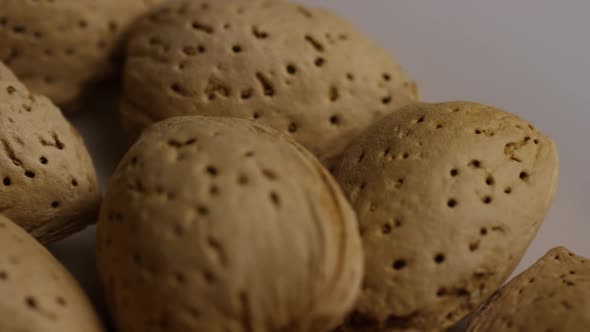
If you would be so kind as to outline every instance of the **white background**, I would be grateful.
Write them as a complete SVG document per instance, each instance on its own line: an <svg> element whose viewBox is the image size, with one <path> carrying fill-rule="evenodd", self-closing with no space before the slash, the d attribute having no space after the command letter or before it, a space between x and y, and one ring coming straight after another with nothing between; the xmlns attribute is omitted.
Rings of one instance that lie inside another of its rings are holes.
<svg viewBox="0 0 590 332"><path fill-rule="evenodd" d="M471 100L497 106L527 119L557 142L561 160L561 174L559 187L552 210L517 271L521 271L554 246L563 245L579 254L590 257L590 223L586 217L590 212L589 190L590 182L590 141L586 136L590 128L590 20L586 17L590 11L590 2L586 0L571 1L539 0L518 1L510 0L478 1L470 0L421 1L367 0L304 0L306 4L331 8L353 21L371 37L393 52L408 74L418 82L425 101ZM104 187L123 150L116 122L115 104L91 107L86 113L74 116L72 120L82 131L94 156ZM93 228L83 233L56 245L51 248L93 294L97 293L94 265L94 251Z"/></svg>

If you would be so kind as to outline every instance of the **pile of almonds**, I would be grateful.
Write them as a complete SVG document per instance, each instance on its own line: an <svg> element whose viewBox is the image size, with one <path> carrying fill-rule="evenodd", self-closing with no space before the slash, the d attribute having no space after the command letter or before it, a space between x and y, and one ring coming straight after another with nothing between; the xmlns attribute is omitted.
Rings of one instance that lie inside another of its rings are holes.
<svg viewBox="0 0 590 332"><path fill-rule="evenodd" d="M553 141L523 119L496 108L472 102L421 103L416 85L389 54L346 21L328 11L281 0L0 0L0 257L0 331L107 331L78 283L43 246L97 223L97 264L112 327L121 332L339 332L443 331L472 314L469 331L584 331L590 329L590 263L563 248L556 248L519 276L501 288L524 254L550 207L558 179L558 154ZM112 177L105 198L101 198L94 166L82 139L54 103L68 112L81 112L90 95L120 79L120 116L131 146Z"/></svg>

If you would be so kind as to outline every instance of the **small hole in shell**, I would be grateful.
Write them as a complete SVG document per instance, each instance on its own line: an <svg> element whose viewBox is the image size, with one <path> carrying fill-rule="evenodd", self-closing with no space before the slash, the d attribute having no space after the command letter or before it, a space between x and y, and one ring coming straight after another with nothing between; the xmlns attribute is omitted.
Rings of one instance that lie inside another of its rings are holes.
<svg viewBox="0 0 590 332"><path fill-rule="evenodd" d="M209 209L205 206L198 206L197 209L198 214L202 216L205 216L209 214Z"/></svg>
<svg viewBox="0 0 590 332"><path fill-rule="evenodd" d="M217 196L219 193L219 188L216 186L214 185L210 187L209 193L213 196Z"/></svg>
<svg viewBox="0 0 590 332"><path fill-rule="evenodd" d="M390 234L392 229L390 225L388 224L386 224L382 226L382 233L385 234Z"/></svg>
<svg viewBox="0 0 590 332"><path fill-rule="evenodd" d="M435 255L434 259L435 263L440 264L444 262L445 260L445 255L441 253L440 253L436 255Z"/></svg>
<svg viewBox="0 0 590 332"><path fill-rule="evenodd" d="M275 191L271 192L269 196L271 201L275 206L280 207L281 203L281 201L279 196Z"/></svg>
<svg viewBox="0 0 590 332"><path fill-rule="evenodd" d="M295 65L291 64L290 64L288 65L287 65L286 69L289 74L293 75L297 73L297 69Z"/></svg>
<svg viewBox="0 0 590 332"><path fill-rule="evenodd" d="M398 259L394 261L393 266L394 270L401 270L406 267L407 264L405 260L403 259Z"/></svg>
<svg viewBox="0 0 590 332"><path fill-rule="evenodd" d="M251 98L253 94L253 90L251 89L246 89L241 92L241 98L245 100L249 99Z"/></svg>
<svg viewBox="0 0 590 332"><path fill-rule="evenodd" d="M340 119L338 115L334 115L330 117L330 123L333 125L339 125L340 123Z"/></svg>
<svg viewBox="0 0 590 332"><path fill-rule="evenodd" d="M481 161L475 159L473 160L469 163L469 167L470 166L474 168L480 168L481 166Z"/></svg>
<svg viewBox="0 0 590 332"><path fill-rule="evenodd" d="M243 174L238 177L238 184L243 185L247 185L249 182L249 178L245 175Z"/></svg>
<svg viewBox="0 0 590 332"><path fill-rule="evenodd" d="M217 176L219 173L218 169L216 167L212 166L208 166L206 169L206 172L211 176Z"/></svg>
<svg viewBox="0 0 590 332"><path fill-rule="evenodd" d="M57 302L60 306L65 307L67 304L66 300L63 297L59 296L57 297L56 298L56 304Z"/></svg>
<svg viewBox="0 0 590 332"><path fill-rule="evenodd" d="M31 296L27 296L25 299L25 303L27 306L28 307L32 309L36 309L38 306L38 304L35 298Z"/></svg>
<svg viewBox="0 0 590 332"><path fill-rule="evenodd" d="M263 168L262 173L267 179L272 180L276 180L277 178L277 174L273 171L268 169L264 169Z"/></svg>

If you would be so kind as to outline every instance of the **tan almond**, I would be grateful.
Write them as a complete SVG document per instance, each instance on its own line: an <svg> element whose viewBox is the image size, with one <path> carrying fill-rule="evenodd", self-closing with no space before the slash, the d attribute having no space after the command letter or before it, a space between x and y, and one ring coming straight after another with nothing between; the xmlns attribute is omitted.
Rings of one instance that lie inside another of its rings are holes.
<svg viewBox="0 0 590 332"><path fill-rule="evenodd" d="M345 331L442 331L468 314L500 286L517 265L548 211L556 187L558 174L558 155L553 142L527 122L513 115L492 107L468 102L453 102L438 104L419 104L408 106L388 116L368 130L345 154L335 173L358 216L365 250L366 272L363 289L354 314L347 324Z"/></svg>
<svg viewBox="0 0 590 332"><path fill-rule="evenodd" d="M41 242L46 243L61 239L95 222L101 199L96 173L92 161L81 136L62 114L47 98L30 93L12 74L9 70L0 63L0 212L25 229Z"/></svg>
<svg viewBox="0 0 590 332"><path fill-rule="evenodd" d="M468 332L548 331L573 332L590 331L590 262L585 258L578 256L562 247L558 247L551 250L536 263L493 295L472 319Z"/></svg>
<svg viewBox="0 0 590 332"><path fill-rule="evenodd" d="M80 96L88 85L107 77L115 66L114 55L127 31L128 26L136 19L154 5L162 0L57 0L46 1L0 0L0 59L14 71L32 91L45 95L61 106L69 104Z"/></svg>
<svg viewBox="0 0 590 332"><path fill-rule="evenodd" d="M362 254L355 216L336 183L315 158L303 148L274 130L244 119L205 117L174 117L157 124L146 131L122 161L112 180L102 208L98 229L98 264L111 312L120 331L160 331L163 327L169 331L291 331L312 332L329 331L342 320L355 301L362 276Z"/></svg>
<svg viewBox="0 0 590 332"><path fill-rule="evenodd" d="M24 331L97 332L103 331L101 324L88 299L77 282L66 270L46 249L10 220L0 215L0 295L0 330L8 332Z"/></svg>
<svg viewBox="0 0 590 332"><path fill-rule="evenodd" d="M125 91L121 113L131 137L136 137L143 128L156 121L179 115L195 115L233 117L251 119L287 133L324 161L338 155L347 145L376 119L398 107L418 100L416 85L407 77L391 55L371 41L349 22L326 10L306 7L286 1L243 1L235 0L207 1L186 1L172 0L148 17L141 20L134 28L127 50L124 78Z"/></svg>

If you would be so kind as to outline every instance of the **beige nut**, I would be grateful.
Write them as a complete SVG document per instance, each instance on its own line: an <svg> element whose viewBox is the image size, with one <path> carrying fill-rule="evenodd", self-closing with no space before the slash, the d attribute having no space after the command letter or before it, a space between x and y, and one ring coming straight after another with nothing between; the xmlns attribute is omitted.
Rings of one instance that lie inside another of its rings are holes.
<svg viewBox="0 0 590 332"><path fill-rule="evenodd" d="M520 118L489 106L466 102L453 102L440 104L418 104L405 107L374 125L345 153L335 173L358 216L365 251L366 273L363 289L354 314L348 323L347 331L442 331L473 310L506 279L516 266L545 216L555 190L558 176L558 155L553 142Z"/></svg>
<svg viewBox="0 0 590 332"><path fill-rule="evenodd" d="M551 250L535 264L493 295L487 302L474 316L468 331L473 332L544 331L578 332L590 330L590 262L586 259L575 254L562 247L558 247Z"/></svg>
<svg viewBox="0 0 590 332"><path fill-rule="evenodd" d="M0 330L8 332L24 331L99 332L103 330L90 302L76 281L66 270L46 249L10 220L0 215L0 295Z"/></svg>
<svg viewBox="0 0 590 332"><path fill-rule="evenodd" d="M68 104L78 97L88 85L106 77L112 71L114 53L130 24L150 7L163 0L64 0L39 1L0 0L0 60L10 67L32 91L45 95L61 106Z"/></svg>
<svg viewBox="0 0 590 332"><path fill-rule="evenodd" d="M0 63L0 212L25 229L40 241L46 243L58 240L84 228L87 224L95 222L101 199L93 164L80 135L47 98L32 94Z"/></svg>
<svg viewBox="0 0 590 332"><path fill-rule="evenodd" d="M417 86L408 79L391 55L371 41L347 21L326 10L310 8L284 1L241 1L237 0L195 1L173 0L151 15L143 19L134 27L127 50L124 78L125 93L121 111L127 129L132 137L153 122L177 115L197 115L231 117L251 119L287 133L324 161L338 155L357 136L376 119L400 106L417 101Z"/></svg>
<svg viewBox="0 0 590 332"><path fill-rule="evenodd" d="M122 161L112 180L102 208L97 238L99 272L106 288L109 307L121 331L161 331L163 327L169 331L291 331L312 332L329 331L342 320L355 301L362 276L362 253L355 215L336 184L315 158L301 147L274 130L244 119L193 116L172 118L155 125L146 131Z"/></svg>

